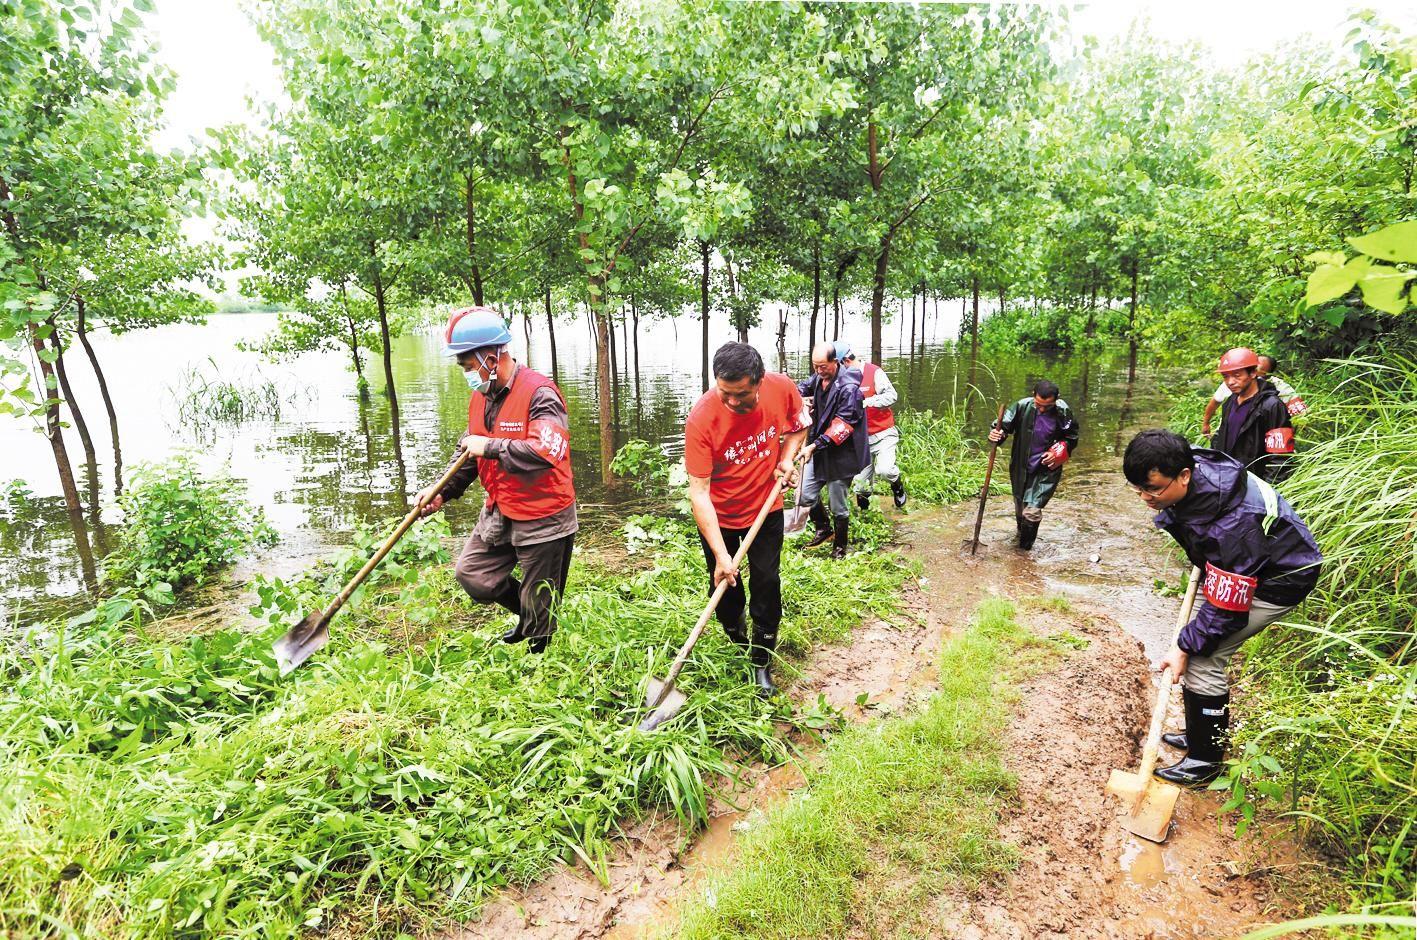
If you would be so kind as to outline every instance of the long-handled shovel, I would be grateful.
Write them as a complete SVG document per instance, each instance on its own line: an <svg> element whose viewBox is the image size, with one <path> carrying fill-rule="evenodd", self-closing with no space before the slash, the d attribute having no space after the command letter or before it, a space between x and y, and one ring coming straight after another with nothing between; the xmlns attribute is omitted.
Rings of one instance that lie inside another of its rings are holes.
<svg viewBox="0 0 1417 940"><path fill-rule="evenodd" d="M677 714L687 701L687 697L675 688L675 682L715 610L729 586L728 579L719 582L706 607L684 643L664 680L649 678L645 702L651 713L639 725L641 731L651 731ZM746 534L733 559L735 567L740 566L783 487L783 480L777 480L751 527Z"/></svg>
<svg viewBox="0 0 1417 940"><path fill-rule="evenodd" d="M419 518L425 501L419 500L389 537L324 610L311 613L274 643L274 650L282 676L290 673L326 644L329 638L328 626L331 620L352 594ZM470 452L464 449L438 482L429 492L436 493L442 490L470 456Z"/></svg>
<svg viewBox="0 0 1417 940"><path fill-rule="evenodd" d="M985 479L981 491L970 551L971 555L976 554L979 546L979 539L986 502L989 491L998 448L998 442L993 442L991 448ZM1005 406L1001 403L995 427L1001 425Z"/></svg>
<svg viewBox="0 0 1417 940"><path fill-rule="evenodd" d="M1120 798L1129 806L1129 812L1122 822L1124 829L1153 842L1164 842L1180 791L1179 787L1154 778L1152 774L1156 764L1163 720L1172 685L1172 670L1168 667L1163 674L1139 768L1136 773L1116 769L1112 770L1106 790ZM1189 583L1177 622L1176 636L1188 622L1197 590L1200 572L1198 568L1192 568Z"/></svg>

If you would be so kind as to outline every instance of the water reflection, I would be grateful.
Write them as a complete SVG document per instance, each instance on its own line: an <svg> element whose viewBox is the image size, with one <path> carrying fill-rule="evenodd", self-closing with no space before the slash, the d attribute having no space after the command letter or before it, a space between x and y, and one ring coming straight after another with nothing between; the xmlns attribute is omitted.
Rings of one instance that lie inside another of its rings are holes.
<svg viewBox="0 0 1417 940"><path fill-rule="evenodd" d="M345 539L359 523L381 524L404 513L412 492L439 476L467 423L466 384L440 351L436 330L395 339L393 369L400 407L397 420L384 393L377 362L368 363L374 393L361 401L346 355L313 353L276 365L237 349L237 342L256 340L275 325L274 313L214 316L206 326L176 325L122 337L94 334L124 431L125 462L159 459L180 448L193 448L205 469L229 468L283 536L280 552L306 556ZM1096 441L1111 451L1126 397L1125 350L1075 359L982 352L973 360L967 335L961 351L938 338L958 335L960 305L947 301L918 308L914 343L907 329L884 329L887 340L904 339L887 349L883 364L900 392L901 408L964 409L970 426L981 437L1001 401L1022 397L1041 376L1057 381L1083 423L1082 448ZM13 620L19 604L76 595L84 585L48 447L42 437L9 420L0 424L0 488L10 479L25 480L31 495L10 498L0 510L0 615ZM660 443L673 455L682 453L682 419L700 393L700 323L641 317L615 329L615 445L635 436ZM574 470L582 501L592 507L612 504L621 497L600 484L593 335L587 317L562 313L555 325L555 359L571 420ZM181 416L179 378L191 368L210 378L254 375L292 393L277 418L239 423L198 422ZM795 378L809 372L808 313L771 307L749 336L771 366L784 365ZM512 351L544 370L552 366L552 334L539 313L536 324L523 323ZM71 360L70 379L82 404L102 407L93 375L82 358ZM863 357L869 348L869 327L854 309L848 309L843 334ZM97 513L96 537L111 541L105 527L117 521L110 489ZM722 313L710 319L711 348L736 337ZM454 531L464 531L476 513L476 497L452 508ZM102 423L90 427L100 454L113 446ZM103 461L98 476L83 481L92 494L112 467Z"/></svg>

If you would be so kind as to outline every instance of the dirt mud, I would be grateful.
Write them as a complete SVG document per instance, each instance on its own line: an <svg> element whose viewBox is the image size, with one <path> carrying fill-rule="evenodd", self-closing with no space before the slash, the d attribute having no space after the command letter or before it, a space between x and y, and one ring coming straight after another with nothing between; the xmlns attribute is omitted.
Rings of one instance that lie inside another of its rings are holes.
<svg viewBox="0 0 1417 940"><path fill-rule="evenodd" d="M1067 611L1044 605L1022 606L1023 623L1042 635L1067 632L1087 643L1025 684L1008 733L1005 761L1018 778L1018 806L1005 820L1002 835L1019 849L1020 864L1007 881L970 894L948 892L931 900L923 918L933 935L988 940L1043 937L1222 938L1297 913L1293 891L1317 868L1281 830L1235 840L1218 818L1219 801L1214 795L1183 793L1169 838L1159 846L1131 836L1118 825L1121 809L1103 790L1111 768L1136 768L1155 688L1151 666L1169 646L1178 600L1157 593L1153 582L1175 585L1184 578L1184 566L1150 525L1146 508L1126 490L1110 453L1075 462L1045 518L1036 549L1026 555L1012 547L1013 515L1008 499L991 499L978 555L968 553L974 506L912 512L899 519L900 551L923 564L923 577L907 591L897 623L865 623L844 646L818 650L787 689L799 706L823 696L852 720L869 721L912 708L932 692L938 648L986 596L1067 598ZM482 919L450 935L455 937L636 938L672 933L678 906L712 867L730 862L738 831L754 826L764 810L804 783L798 767L750 769L740 788L717 799L711 825L695 838L667 819L651 818L630 827L604 886L585 867L566 867L524 890L508 892L485 908ZM1180 724L1178 692L1166 717L1168 730ZM878 936L872 924L861 923L851 933L862 938Z"/></svg>

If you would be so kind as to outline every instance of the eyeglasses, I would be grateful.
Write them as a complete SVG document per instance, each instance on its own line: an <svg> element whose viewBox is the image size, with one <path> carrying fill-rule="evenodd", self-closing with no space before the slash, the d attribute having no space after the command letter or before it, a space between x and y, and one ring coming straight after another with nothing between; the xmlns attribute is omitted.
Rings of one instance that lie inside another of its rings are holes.
<svg viewBox="0 0 1417 940"><path fill-rule="evenodd" d="M1150 486L1139 487L1129 483L1128 486L1133 492L1140 496L1144 496L1159 497L1163 495L1176 483L1178 478L1172 477L1165 485L1158 488Z"/></svg>

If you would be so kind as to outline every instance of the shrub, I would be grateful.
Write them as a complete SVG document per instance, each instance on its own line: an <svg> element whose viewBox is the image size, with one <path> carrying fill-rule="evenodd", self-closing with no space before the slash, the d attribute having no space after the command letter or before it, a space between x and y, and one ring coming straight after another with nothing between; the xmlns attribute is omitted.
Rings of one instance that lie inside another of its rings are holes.
<svg viewBox="0 0 1417 940"><path fill-rule="evenodd" d="M130 471L128 483L119 501L125 517L118 548L106 561L105 580L112 585L131 585L157 600L186 585L203 583L213 572L235 560L254 544L272 544L276 536L259 509L252 509L243 501L237 482L224 476L203 480L191 456L181 455L164 462L139 464Z"/></svg>

